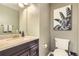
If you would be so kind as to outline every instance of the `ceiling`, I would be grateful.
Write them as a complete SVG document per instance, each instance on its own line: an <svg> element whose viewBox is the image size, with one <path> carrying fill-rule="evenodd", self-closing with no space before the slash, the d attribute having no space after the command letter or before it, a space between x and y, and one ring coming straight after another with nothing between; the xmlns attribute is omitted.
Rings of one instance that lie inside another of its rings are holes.
<svg viewBox="0 0 79 59"><path fill-rule="evenodd" d="M0 4L13 9L17 11L19 10L19 8L18 3L0 3Z"/></svg>

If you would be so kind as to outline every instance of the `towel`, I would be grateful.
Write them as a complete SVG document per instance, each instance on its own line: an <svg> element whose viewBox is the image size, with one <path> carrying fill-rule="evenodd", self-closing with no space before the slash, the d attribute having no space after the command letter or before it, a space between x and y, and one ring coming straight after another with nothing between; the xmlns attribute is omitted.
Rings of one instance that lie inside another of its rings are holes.
<svg viewBox="0 0 79 59"><path fill-rule="evenodd" d="M8 25L8 31L11 32L12 32L12 25Z"/></svg>
<svg viewBox="0 0 79 59"><path fill-rule="evenodd" d="M3 25L3 31L6 32L8 31L8 25Z"/></svg>

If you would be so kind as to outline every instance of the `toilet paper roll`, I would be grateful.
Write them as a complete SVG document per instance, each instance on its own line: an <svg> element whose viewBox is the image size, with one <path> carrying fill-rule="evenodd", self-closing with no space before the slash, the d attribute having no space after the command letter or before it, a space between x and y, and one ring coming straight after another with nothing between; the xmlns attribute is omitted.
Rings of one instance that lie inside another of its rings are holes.
<svg viewBox="0 0 79 59"><path fill-rule="evenodd" d="M48 47L47 44L44 44L44 48L47 48Z"/></svg>

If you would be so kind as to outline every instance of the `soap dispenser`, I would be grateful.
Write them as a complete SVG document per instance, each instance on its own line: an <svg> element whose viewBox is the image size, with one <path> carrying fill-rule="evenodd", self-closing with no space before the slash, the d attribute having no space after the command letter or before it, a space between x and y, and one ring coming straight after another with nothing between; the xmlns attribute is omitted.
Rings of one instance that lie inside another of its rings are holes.
<svg viewBox="0 0 79 59"><path fill-rule="evenodd" d="M24 31L21 32L22 37L26 36L24 35Z"/></svg>

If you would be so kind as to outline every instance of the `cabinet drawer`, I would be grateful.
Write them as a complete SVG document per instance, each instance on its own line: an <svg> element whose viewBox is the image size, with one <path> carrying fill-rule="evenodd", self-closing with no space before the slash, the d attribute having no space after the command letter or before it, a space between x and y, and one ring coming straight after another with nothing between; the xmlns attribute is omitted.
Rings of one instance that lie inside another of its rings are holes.
<svg viewBox="0 0 79 59"><path fill-rule="evenodd" d="M20 56L28 56L29 54L29 50L24 50L20 51L13 55Z"/></svg>
<svg viewBox="0 0 79 59"><path fill-rule="evenodd" d="M23 52L19 55L17 56L29 56L29 50Z"/></svg>

